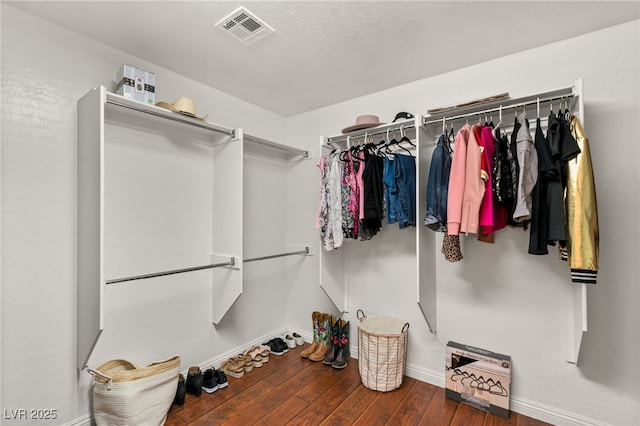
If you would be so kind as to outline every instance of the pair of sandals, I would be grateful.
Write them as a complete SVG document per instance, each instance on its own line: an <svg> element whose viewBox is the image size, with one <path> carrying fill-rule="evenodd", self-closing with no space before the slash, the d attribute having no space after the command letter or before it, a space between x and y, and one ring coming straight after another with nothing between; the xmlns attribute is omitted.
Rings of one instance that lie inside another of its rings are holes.
<svg viewBox="0 0 640 426"><path fill-rule="evenodd" d="M243 377L245 372L244 363L244 357L234 357L229 359L221 364L220 369L227 375L235 378L239 378Z"/></svg>
<svg viewBox="0 0 640 426"><path fill-rule="evenodd" d="M265 363L269 361L270 348L265 345L256 345L244 352L243 355L245 358L245 371L248 363L248 359L250 359L253 367L261 367Z"/></svg>
<svg viewBox="0 0 640 426"><path fill-rule="evenodd" d="M243 376L245 372L249 372L253 370L254 367L261 367L264 363L269 361L269 354L270 350L269 346L263 345L256 345L235 357L230 358L221 365L221 370L227 374L235 378L239 378Z"/></svg>

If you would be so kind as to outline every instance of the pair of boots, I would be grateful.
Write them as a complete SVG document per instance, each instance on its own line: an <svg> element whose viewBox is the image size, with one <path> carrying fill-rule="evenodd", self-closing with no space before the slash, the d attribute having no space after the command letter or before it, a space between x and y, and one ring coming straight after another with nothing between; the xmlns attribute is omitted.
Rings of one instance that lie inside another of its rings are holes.
<svg viewBox="0 0 640 426"><path fill-rule="evenodd" d="M301 352L301 356L309 359L313 361L322 361L326 364L342 369L346 366L349 355L349 322L335 318L328 314L317 312L312 312L313 334L314 338L310 347Z"/></svg>
<svg viewBox="0 0 640 426"><path fill-rule="evenodd" d="M330 365L334 368L339 369L345 368L350 355L349 344L349 330L350 322L341 319L337 319L333 324L331 330L331 348L327 353L323 361L324 365Z"/></svg>

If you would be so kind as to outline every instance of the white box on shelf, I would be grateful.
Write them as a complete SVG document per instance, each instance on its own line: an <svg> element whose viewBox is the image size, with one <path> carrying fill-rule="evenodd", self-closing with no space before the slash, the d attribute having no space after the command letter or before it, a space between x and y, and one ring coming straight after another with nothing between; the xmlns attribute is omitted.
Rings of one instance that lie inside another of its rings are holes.
<svg viewBox="0 0 640 426"><path fill-rule="evenodd" d="M127 65L123 65L118 72L116 87L116 93L128 98L151 105L155 105L155 74L151 72L147 71Z"/></svg>

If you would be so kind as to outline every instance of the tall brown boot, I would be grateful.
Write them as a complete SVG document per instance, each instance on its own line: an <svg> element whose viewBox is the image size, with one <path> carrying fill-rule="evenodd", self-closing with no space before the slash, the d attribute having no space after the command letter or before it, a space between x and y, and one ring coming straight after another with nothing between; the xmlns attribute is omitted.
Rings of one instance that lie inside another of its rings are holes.
<svg viewBox="0 0 640 426"><path fill-rule="evenodd" d="M312 354L314 353L317 348L319 344L318 336L319 322L319 318L321 313L315 310L312 314L313 336L313 340L310 347L302 351L300 355L304 358L308 358Z"/></svg>
<svg viewBox="0 0 640 426"><path fill-rule="evenodd" d="M318 333L319 338L318 340L319 344L315 351L309 356L309 360L314 361L323 361L329 349L330 345L331 317L329 314L321 314L320 321L320 325Z"/></svg>

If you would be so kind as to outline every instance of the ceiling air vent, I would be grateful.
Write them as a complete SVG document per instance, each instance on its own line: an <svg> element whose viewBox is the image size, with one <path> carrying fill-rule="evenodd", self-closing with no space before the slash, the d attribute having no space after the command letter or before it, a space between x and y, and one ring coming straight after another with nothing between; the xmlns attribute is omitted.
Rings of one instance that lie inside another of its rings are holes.
<svg viewBox="0 0 640 426"><path fill-rule="evenodd" d="M264 37L274 32L274 30L242 6L234 11L229 15L218 22L216 26L238 39L248 44Z"/></svg>

